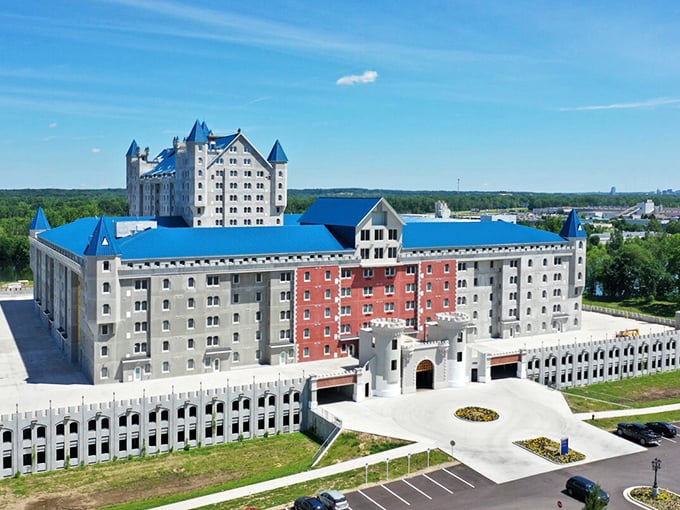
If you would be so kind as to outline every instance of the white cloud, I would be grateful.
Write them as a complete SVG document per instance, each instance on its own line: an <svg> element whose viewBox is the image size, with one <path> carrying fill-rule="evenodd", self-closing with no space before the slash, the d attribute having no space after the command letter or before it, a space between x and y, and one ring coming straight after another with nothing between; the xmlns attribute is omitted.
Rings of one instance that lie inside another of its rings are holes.
<svg viewBox="0 0 680 510"><path fill-rule="evenodd" d="M680 103L680 99L676 98L657 98L643 101L626 103L617 103L606 105L594 105L571 107L564 107L560 108L560 111L588 111L599 110L622 109L652 108Z"/></svg>
<svg viewBox="0 0 680 510"><path fill-rule="evenodd" d="M370 83L375 82L378 77L378 73L375 71L367 70L361 75L349 75L339 78L336 82L337 85L353 85L356 83Z"/></svg>
<svg viewBox="0 0 680 510"><path fill-rule="evenodd" d="M102 149L98 147L94 147L91 149L92 153L96 153L94 154L100 153Z"/></svg>
<svg viewBox="0 0 680 510"><path fill-rule="evenodd" d="M57 128L58 124L56 122L52 122L47 126L51 129L53 129Z"/></svg>

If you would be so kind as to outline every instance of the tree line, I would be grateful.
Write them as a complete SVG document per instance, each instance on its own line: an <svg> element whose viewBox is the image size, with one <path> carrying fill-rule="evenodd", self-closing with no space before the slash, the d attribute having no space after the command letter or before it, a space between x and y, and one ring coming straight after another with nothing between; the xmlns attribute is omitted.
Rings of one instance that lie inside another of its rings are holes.
<svg viewBox="0 0 680 510"><path fill-rule="evenodd" d="M661 299L680 301L680 222L674 221L663 227L653 217L646 227L630 224L622 220L613 220L614 229L609 244L600 243L597 227L586 225L589 234L587 264L587 293L615 298L654 296ZM31 220L39 206L43 208L53 228L85 216L125 216L128 211L125 189L82 190L42 189L38 190L0 190L0 281L30 279L28 231ZM444 200L452 211L523 209L569 206L582 207L597 205L626 206L651 198L667 207L680 206L680 196L669 195L653 196L642 194L561 194L404 191L348 189L312 190L290 190L286 213L302 213L320 196L367 197L385 197L398 213L426 214L434 212L434 203ZM536 224L537 227L559 232L563 221L560 217L547 216ZM622 232L644 229L648 232L644 238L624 240Z"/></svg>

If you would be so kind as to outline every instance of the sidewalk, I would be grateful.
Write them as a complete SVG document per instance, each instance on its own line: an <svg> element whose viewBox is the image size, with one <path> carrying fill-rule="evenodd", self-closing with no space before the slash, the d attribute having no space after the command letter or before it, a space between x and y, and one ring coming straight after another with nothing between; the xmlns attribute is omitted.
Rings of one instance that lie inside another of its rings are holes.
<svg viewBox="0 0 680 510"><path fill-rule="evenodd" d="M653 407L639 408L631 408L592 412L574 414L575 417L581 420L591 420L594 414L595 419L604 418L621 417L637 415L651 414L671 411L680 410L680 403L671 404Z"/></svg>
<svg viewBox="0 0 680 510"><path fill-rule="evenodd" d="M332 475L359 468L363 468L366 464L371 465L383 462L389 457L390 459L405 457L409 454L414 454L426 451L430 448L435 448L434 444L419 442L384 452L363 457L321 468L307 471L288 476L220 492L155 508L159 510L183 510L197 508L247 496Z"/></svg>

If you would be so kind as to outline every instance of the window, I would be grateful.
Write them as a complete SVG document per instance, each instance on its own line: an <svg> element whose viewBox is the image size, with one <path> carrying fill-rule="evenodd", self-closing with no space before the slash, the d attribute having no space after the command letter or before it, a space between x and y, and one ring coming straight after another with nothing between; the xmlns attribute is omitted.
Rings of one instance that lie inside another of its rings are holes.
<svg viewBox="0 0 680 510"><path fill-rule="evenodd" d="M330 345L326 344L324 347L324 355L330 355L331 351L330 349Z"/></svg>
<svg viewBox="0 0 680 510"><path fill-rule="evenodd" d="M193 277L189 277L187 283L188 288L194 288L195 284L195 281Z"/></svg>
<svg viewBox="0 0 680 510"><path fill-rule="evenodd" d="M427 264L429 265L426 266L426 270L427 274L432 274L433 268L432 270L432 265Z"/></svg>
<svg viewBox="0 0 680 510"><path fill-rule="evenodd" d="M444 273L448 274L450 271L450 266L447 262L447 264L445 264L444 269Z"/></svg>
<svg viewBox="0 0 680 510"><path fill-rule="evenodd" d="M303 352L303 356L304 358L308 358L310 355L310 348L308 347L304 347Z"/></svg>
<svg viewBox="0 0 680 510"><path fill-rule="evenodd" d="M394 267L387 267L389 268L385 268L385 277L393 277L396 275L396 271Z"/></svg>
<svg viewBox="0 0 680 510"><path fill-rule="evenodd" d="M395 304L393 302L389 302L384 304L384 311L389 313L390 312L394 312L395 308Z"/></svg>
<svg viewBox="0 0 680 510"><path fill-rule="evenodd" d="M206 344L208 347L219 346L219 336L215 335L216 336L208 336L206 340Z"/></svg>
<svg viewBox="0 0 680 510"><path fill-rule="evenodd" d="M398 233L397 229L389 229L388 232L388 239L391 240L398 240Z"/></svg>
<svg viewBox="0 0 680 510"><path fill-rule="evenodd" d="M189 309L193 309L194 307L194 298L188 298L187 303L187 308Z"/></svg>
<svg viewBox="0 0 680 510"><path fill-rule="evenodd" d="M103 304L102 307L102 314L105 315L109 315L110 313L110 305L108 304Z"/></svg>
<svg viewBox="0 0 680 510"><path fill-rule="evenodd" d="M311 298L311 293L309 290L305 290L303 294L303 298L305 301L309 301Z"/></svg>
<svg viewBox="0 0 680 510"><path fill-rule="evenodd" d="M310 338L310 330L309 328L305 328L303 331L303 338L307 339Z"/></svg>
<svg viewBox="0 0 680 510"><path fill-rule="evenodd" d="M106 367L102 367L100 373L101 380L102 379L107 379L108 377L108 368Z"/></svg>
<svg viewBox="0 0 680 510"><path fill-rule="evenodd" d="M305 271L304 274L304 281L307 282L311 281L311 273L309 271Z"/></svg>
<svg viewBox="0 0 680 510"><path fill-rule="evenodd" d="M163 341L162 344L162 351L164 352L168 352L169 350L169 341Z"/></svg>
<svg viewBox="0 0 680 510"><path fill-rule="evenodd" d="M364 314L368 314L373 313L373 305L371 304L364 304L363 307L363 312Z"/></svg>
<svg viewBox="0 0 680 510"><path fill-rule="evenodd" d="M370 230L366 229L362 230L361 229L360 236L361 241L370 241L371 237L370 236Z"/></svg>
<svg viewBox="0 0 680 510"><path fill-rule="evenodd" d="M194 370L194 360L192 359L188 359L187 362L187 370Z"/></svg>
<svg viewBox="0 0 680 510"><path fill-rule="evenodd" d="M280 281L283 282L287 282L291 281L291 272L283 272L281 273L280 274Z"/></svg>
<svg viewBox="0 0 680 510"><path fill-rule="evenodd" d="M217 276L207 276L206 281L207 286L212 287L220 286L219 285L219 277Z"/></svg>
<svg viewBox="0 0 680 510"><path fill-rule="evenodd" d="M327 281L331 280L331 272L330 270L326 270L325 273L325 280Z"/></svg>
<svg viewBox="0 0 680 510"><path fill-rule="evenodd" d="M146 280L135 280L135 290L147 290L148 288L148 281Z"/></svg>
<svg viewBox="0 0 680 510"><path fill-rule="evenodd" d="M110 287L111 287L109 282L104 282L102 285L102 291L105 295L106 294L110 293Z"/></svg>
<svg viewBox="0 0 680 510"><path fill-rule="evenodd" d="M232 319L232 323L234 324L238 324L240 321L240 317L239 313L234 313ZM215 319L218 319L218 317L215 317Z"/></svg>
<svg viewBox="0 0 680 510"><path fill-rule="evenodd" d="M406 274L415 275L417 271L417 266L413 265L410 265L406 267Z"/></svg>
<svg viewBox="0 0 680 510"><path fill-rule="evenodd" d="M331 328L328 326L327 325L324 329L324 337L329 337L331 332Z"/></svg>
<svg viewBox="0 0 680 510"><path fill-rule="evenodd" d="M364 278L373 278L374 274L374 270L372 268L368 268L363 270L363 274Z"/></svg>
<svg viewBox="0 0 680 510"><path fill-rule="evenodd" d="M195 347L195 342L193 338L189 338L191 339L187 339L187 349L190 350L194 349Z"/></svg>
<svg viewBox="0 0 680 510"><path fill-rule="evenodd" d="M108 355L108 346L102 346L100 350L100 356L103 357L107 357Z"/></svg>
<svg viewBox="0 0 680 510"><path fill-rule="evenodd" d="M341 278L345 279L350 278L352 277L352 273L351 269L342 269L341 274Z"/></svg>
<svg viewBox="0 0 680 510"><path fill-rule="evenodd" d="M170 301L166 299L167 300L163 300L162 307L163 310L165 311L170 310Z"/></svg>
<svg viewBox="0 0 680 510"><path fill-rule="evenodd" d="M109 272L111 269L110 265L110 261L103 261L102 264L102 271L107 272Z"/></svg>
<svg viewBox="0 0 680 510"><path fill-rule="evenodd" d="M233 343L239 343L240 341L240 336L238 332L234 332L232 338Z"/></svg>
<svg viewBox="0 0 680 510"><path fill-rule="evenodd" d="M351 315L351 306L341 306L340 311L340 315L343 316L347 316Z"/></svg>
<svg viewBox="0 0 680 510"><path fill-rule="evenodd" d="M303 312L303 318L306 320L310 319L311 315L311 313L309 309L305 309Z"/></svg>
<svg viewBox="0 0 680 510"><path fill-rule="evenodd" d="M352 293L352 289L351 287L341 288L341 297L351 297Z"/></svg>
<svg viewBox="0 0 680 510"><path fill-rule="evenodd" d="M385 294L394 294L395 292L395 286L392 284L386 284L384 290Z"/></svg>
<svg viewBox="0 0 680 510"><path fill-rule="evenodd" d="M169 363L168 361L164 361L162 364L162 372L164 373L168 373L170 368Z"/></svg>
<svg viewBox="0 0 680 510"><path fill-rule="evenodd" d="M373 286L363 287L363 296L372 296L373 294Z"/></svg>
<svg viewBox="0 0 680 510"><path fill-rule="evenodd" d="M170 321L166 320L165 319L162 323L162 331L170 331Z"/></svg>
<svg viewBox="0 0 680 510"><path fill-rule="evenodd" d="M324 316L326 318L330 318L331 316L331 308L327 307L326 309L325 307ZM288 313L290 313L289 311Z"/></svg>
<svg viewBox="0 0 680 510"><path fill-rule="evenodd" d="M325 299L331 299L331 291L330 289L326 289L324 295Z"/></svg>
<svg viewBox="0 0 680 510"><path fill-rule="evenodd" d="M282 291L280 294L280 302L285 302L290 301L291 297L291 292L289 291Z"/></svg>
<svg viewBox="0 0 680 510"><path fill-rule="evenodd" d="M163 279L162 286L163 290L169 290L170 288L170 280L168 279Z"/></svg>
<svg viewBox="0 0 680 510"><path fill-rule="evenodd" d="M405 289L407 293L411 293L415 292L416 288L416 284L414 283L407 283L406 285L406 289Z"/></svg>

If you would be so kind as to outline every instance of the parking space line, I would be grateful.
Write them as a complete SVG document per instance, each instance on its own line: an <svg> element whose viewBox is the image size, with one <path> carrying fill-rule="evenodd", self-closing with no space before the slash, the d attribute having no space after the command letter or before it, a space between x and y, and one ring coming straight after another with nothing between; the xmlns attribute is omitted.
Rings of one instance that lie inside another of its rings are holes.
<svg viewBox="0 0 680 510"><path fill-rule="evenodd" d="M454 492L432 478L425 474L423 474L423 476L435 484L439 486L443 489L450 493L450 494L454 494Z"/></svg>
<svg viewBox="0 0 680 510"><path fill-rule="evenodd" d="M475 486L471 483L465 480L459 476L449 471L445 468L442 469L442 470L450 475L455 478L466 484L472 488L475 488Z"/></svg>
<svg viewBox="0 0 680 510"><path fill-rule="evenodd" d="M415 490L420 493L427 498L431 500L433 498L406 480L401 480Z"/></svg>
<svg viewBox="0 0 680 510"><path fill-rule="evenodd" d="M363 496L371 502L378 507L383 510L388 510L386 509L374 500L360 490L356 491Z"/></svg>
<svg viewBox="0 0 680 510"><path fill-rule="evenodd" d="M678 441L668 438L664 438L666 437L662 438L673 443L675 443Z"/></svg>
<svg viewBox="0 0 680 510"><path fill-rule="evenodd" d="M410 503L400 496L386 486L385 485L381 485L384 489L395 497L400 500L408 506L410 506Z"/></svg>

